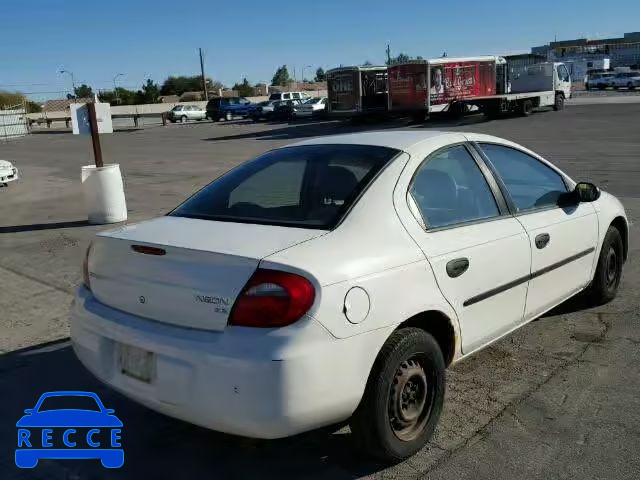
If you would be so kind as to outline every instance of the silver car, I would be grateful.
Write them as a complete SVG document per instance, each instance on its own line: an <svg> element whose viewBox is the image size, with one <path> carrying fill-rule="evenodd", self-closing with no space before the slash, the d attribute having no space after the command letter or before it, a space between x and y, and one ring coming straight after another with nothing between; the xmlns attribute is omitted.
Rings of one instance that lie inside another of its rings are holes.
<svg viewBox="0 0 640 480"><path fill-rule="evenodd" d="M189 120L202 120L206 118L206 111L202 108L196 105L176 105L173 109L168 112L168 119L174 123L179 121L183 123Z"/></svg>

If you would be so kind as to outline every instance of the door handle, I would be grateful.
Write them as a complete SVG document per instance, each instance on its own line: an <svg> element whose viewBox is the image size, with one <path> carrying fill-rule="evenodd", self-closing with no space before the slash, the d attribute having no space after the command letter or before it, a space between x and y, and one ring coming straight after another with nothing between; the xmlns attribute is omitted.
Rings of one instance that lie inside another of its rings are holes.
<svg viewBox="0 0 640 480"><path fill-rule="evenodd" d="M468 269L469 265L469 260L466 258L459 258L449 261L446 265L446 270L449 277L454 278L458 277L464 273Z"/></svg>
<svg viewBox="0 0 640 480"><path fill-rule="evenodd" d="M550 240L550 235L547 233L543 233L538 235L535 237L535 244L538 249L542 249L542 248L546 247Z"/></svg>

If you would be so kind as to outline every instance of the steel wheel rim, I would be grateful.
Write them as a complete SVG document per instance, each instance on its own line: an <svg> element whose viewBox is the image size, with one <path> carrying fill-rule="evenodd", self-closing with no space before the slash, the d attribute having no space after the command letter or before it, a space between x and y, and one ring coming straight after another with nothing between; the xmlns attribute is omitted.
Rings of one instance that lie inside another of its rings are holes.
<svg viewBox="0 0 640 480"><path fill-rule="evenodd" d="M433 386L435 382L427 376L424 367L424 359L417 355L404 361L397 367L390 390L388 402L389 420L391 428L396 437L403 441L410 441L415 439L423 432L432 411L434 396Z"/></svg>
<svg viewBox="0 0 640 480"><path fill-rule="evenodd" d="M607 286L610 287L614 285L616 281L618 272L618 262L617 255L615 250L612 246L607 253L606 270L606 274Z"/></svg>

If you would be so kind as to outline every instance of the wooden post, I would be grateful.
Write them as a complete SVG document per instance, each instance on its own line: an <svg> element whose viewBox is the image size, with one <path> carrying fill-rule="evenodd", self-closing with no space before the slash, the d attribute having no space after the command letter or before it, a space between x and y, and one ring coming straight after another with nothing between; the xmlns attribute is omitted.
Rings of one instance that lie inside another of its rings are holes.
<svg viewBox="0 0 640 480"><path fill-rule="evenodd" d="M94 102L88 102L87 105L89 116L89 120L91 132L91 136L93 148L95 164L97 168L104 167L100 142L98 130L98 125L95 106Z"/></svg>

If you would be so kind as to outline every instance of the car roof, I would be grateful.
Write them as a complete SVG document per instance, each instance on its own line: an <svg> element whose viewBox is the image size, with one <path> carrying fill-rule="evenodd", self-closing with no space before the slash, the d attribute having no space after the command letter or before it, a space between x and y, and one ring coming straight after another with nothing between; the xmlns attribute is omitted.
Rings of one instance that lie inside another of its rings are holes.
<svg viewBox="0 0 640 480"><path fill-rule="evenodd" d="M400 150L406 150L417 144L443 135L460 134L460 132L452 132L432 130L428 131L408 130L395 130L391 131L385 130L383 131L371 131L327 136L306 140L288 146L292 146L322 144L354 144L391 147Z"/></svg>

